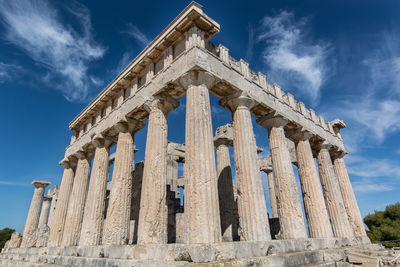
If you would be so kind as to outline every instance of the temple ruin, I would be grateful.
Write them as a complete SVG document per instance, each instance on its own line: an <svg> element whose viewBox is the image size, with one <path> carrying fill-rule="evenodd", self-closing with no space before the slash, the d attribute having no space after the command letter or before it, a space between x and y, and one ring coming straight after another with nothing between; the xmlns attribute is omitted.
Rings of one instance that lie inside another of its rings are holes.
<svg viewBox="0 0 400 267"><path fill-rule="evenodd" d="M23 235L15 233L0 255L0 263L6 266L196 266L226 266L267 266L288 266L338 262L345 261L346 253L344 248L372 246L367 236L343 157L347 154L339 131L347 126L342 120L326 121L314 111L295 99L292 94L283 92L278 84L270 84L263 73L252 71L246 61L234 59L224 45L214 45L210 40L220 29L220 25L204 13L202 6L192 1L69 125L73 135L60 163L64 168L61 185L51 188L45 196L45 188L51 183L34 180L34 192ZM186 95L185 144L170 143L167 135L168 114L178 107L179 99ZM220 99L219 104L232 113L232 123L218 127L213 133L209 93ZM270 156L259 157L251 118L264 128L269 138ZM144 161L135 163L135 134L143 128L147 122L147 137ZM270 200L265 200L261 172L267 173ZM298 168L301 189L299 193L293 168ZM230 147L234 149L235 170L231 166ZM178 164L184 165L183 177L178 176ZM110 147L116 145L116 153L110 153ZM267 214L267 203L271 204L271 214ZM110 163L114 169L110 175Z"/></svg>

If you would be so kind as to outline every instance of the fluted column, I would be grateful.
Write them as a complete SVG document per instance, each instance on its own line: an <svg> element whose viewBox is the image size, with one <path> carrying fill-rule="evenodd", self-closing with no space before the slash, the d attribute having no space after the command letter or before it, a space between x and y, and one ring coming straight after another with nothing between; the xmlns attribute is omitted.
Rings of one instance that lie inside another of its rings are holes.
<svg viewBox="0 0 400 267"><path fill-rule="evenodd" d="M279 238L284 239L307 238L307 236L301 204L300 200L300 196L298 192L290 155L285 135L284 127L288 122L285 118L279 117L273 117L266 116L257 120L264 128L268 129L270 150L272 159L277 202L279 222L280 222L280 229Z"/></svg>
<svg viewBox="0 0 400 267"><path fill-rule="evenodd" d="M251 118L250 109L255 103L253 100L245 96L240 96L221 101L224 106L224 101L233 113L233 126L234 132L233 137L233 141L236 175L238 195L237 200L240 227L239 232L241 241L265 241L271 239L269 224L260 170L257 152L257 148Z"/></svg>
<svg viewBox="0 0 400 267"><path fill-rule="evenodd" d="M60 163L64 166L64 171L60 187L57 203L56 209L54 213L54 218L53 216L49 237L48 246L53 247L59 246L61 245L64 229L68 207L74 181L74 170L72 167L72 161L64 160Z"/></svg>
<svg viewBox="0 0 400 267"><path fill-rule="evenodd" d="M302 132L298 131L294 134L293 138L295 142L298 165L299 175L302 191L305 211L310 238L316 238L333 237L333 233L323 195L322 189L317 170L314 160L309 140L312 136L312 134L308 132Z"/></svg>
<svg viewBox="0 0 400 267"><path fill-rule="evenodd" d="M238 230L237 205L234 197L230 155L229 150L229 146L232 146L233 142L232 137L233 135L232 130L232 126L228 124L220 127L217 129L216 136L214 140L214 145L216 146L217 162L218 191L219 197L220 218L221 222L222 241L230 241L237 240L238 236Z"/></svg>
<svg viewBox="0 0 400 267"><path fill-rule="evenodd" d="M77 155L78 159L76 172L70 200L68 207L67 213L62 240L62 246L74 246L78 245L81 229L82 224L82 220L85 204L86 199L89 180L90 167L90 163L88 158L86 154L80 151Z"/></svg>
<svg viewBox="0 0 400 267"><path fill-rule="evenodd" d="M219 212L217 178L213 141L213 137L209 93L209 89L214 80L213 76L207 72L199 71L190 71L183 76L180 80L181 85L187 90L186 99L185 160L184 176L186 180L184 201L185 209L185 243L212 243L221 241L221 230Z"/></svg>
<svg viewBox="0 0 400 267"><path fill-rule="evenodd" d="M48 195L44 195L46 196L43 196L43 202L40 214L38 227L40 228L43 225L47 225L48 221L50 208L50 204L52 199L52 197Z"/></svg>
<svg viewBox="0 0 400 267"><path fill-rule="evenodd" d="M58 199L59 190L59 186L55 186L55 187L49 189L48 193L52 198L49 214L48 221L47 223L49 227L51 227L54 216L54 214L56 206Z"/></svg>
<svg viewBox="0 0 400 267"><path fill-rule="evenodd" d="M88 193L83 217L81 234L80 237L79 245L98 245L101 243L101 239L104 217L106 194L107 184L109 176L109 146L111 142L98 134L93 140L93 144L95 148L95 152Z"/></svg>
<svg viewBox="0 0 400 267"><path fill-rule="evenodd" d="M139 214L138 235L138 244L163 244L167 243L167 235L168 213L166 202L166 194L167 190L166 186L167 164L167 114L179 105L179 103L166 97L160 97L147 104L146 107L149 112L149 119L147 133L145 157L142 185L142 189Z"/></svg>
<svg viewBox="0 0 400 267"><path fill-rule="evenodd" d="M272 170L272 169L267 172L268 185L271 210L271 214L272 218L278 218L278 212L276 195L276 191L274 178L274 174Z"/></svg>
<svg viewBox="0 0 400 267"><path fill-rule="evenodd" d="M134 166L134 137L127 124L122 123L118 123L115 128L119 131L118 137L116 154L111 183L110 197L106 217L104 224L102 243L104 245L109 245L114 244L118 245L123 244L127 244L129 238L130 210L132 187L132 173Z"/></svg>
<svg viewBox="0 0 400 267"><path fill-rule="evenodd" d="M339 154L334 156L333 164L336 176L338 180L340 189L345 207L348 215L349 222L354 232L354 236L366 236L366 232L356 199L354 194L345 163L343 158L344 154Z"/></svg>
<svg viewBox="0 0 400 267"><path fill-rule="evenodd" d="M331 145L326 143L322 143L319 148L317 159L319 168L320 176L325 198L325 201L330 218L333 230L335 237L352 237L353 233L348 219L340 190L339 183L334 171L331 159L329 152Z"/></svg>
<svg viewBox="0 0 400 267"><path fill-rule="evenodd" d="M31 241L35 232L38 227L41 210L43 199L43 194L45 189L51 182L35 180L31 183L35 187L33 196L31 202L26 221L22 239L21 247L28 247L32 246Z"/></svg>

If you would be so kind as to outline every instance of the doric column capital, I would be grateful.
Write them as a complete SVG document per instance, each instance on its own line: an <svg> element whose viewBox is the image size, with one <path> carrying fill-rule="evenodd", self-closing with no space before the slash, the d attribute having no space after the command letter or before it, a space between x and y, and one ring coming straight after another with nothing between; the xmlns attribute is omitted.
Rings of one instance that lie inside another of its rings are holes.
<svg viewBox="0 0 400 267"><path fill-rule="evenodd" d="M34 180L33 182L32 180L32 185L36 188L45 188L52 183L48 181L38 180Z"/></svg>
<svg viewBox="0 0 400 267"><path fill-rule="evenodd" d="M43 197L43 201L51 201L52 200L52 196L50 195L44 195Z"/></svg>
<svg viewBox="0 0 400 267"><path fill-rule="evenodd" d="M164 114L168 114L172 111L179 106L179 102L171 97L167 96L159 95L161 96L156 96L153 98L145 102L144 107L148 113L149 113L153 112L157 110L161 110Z"/></svg>
<svg viewBox="0 0 400 267"><path fill-rule="evenodd" d="M239 92L237 93L229 96L220 100L220 105L221 105L227 108L232 112L236 111L237 109L242 108L250 110L256 103L256 101L243 92Z"/></svg>
<svg viewBox="0 0 400 267"><path fill-rule="evenodd" d="M334 160L340 158L342 158L349 153L345 150L338 149L337 147L332 147L331 151L330 149L330 153L332 160Z"/></svg>
<svg viewBox="0 0 400 267"><path fill-rule="evenodd" d="M217 128L214 140L214 145L217 147L221 145L232 146L233 142L233 129L231 124L227 124Z"/></svg>
<svg viewBox="0 0 400 267"><path fill-rule="evenodd" d="M125 133L127 132L134 133L138 131L144 127L145 125L143 122L135 119L125 117L113 126L115 130L119 133L120 132Z"/></svg>
<svg viewBox="0 0 400 267"><path fill-rule="evenodd" d="M289 120L279 115L275 114L271 114L264 116L257 119L257 123L268 130L272 130L270 129L274 127L280 128L285 126L289 121Z"/></svg>
<svg viewBox="0 0 400 267"><path fill-rule="evenodd" d="M295 130L287 131L286 134L287 138L288 138L295 142L301 141L305 141L308 140L314 136L314 134L306 130L301 129L297 129Z"/></svg>
<svg viewBox="0 0 400 267"><path fill-rule="evenodd" d="M194 86L204 85L208 88L209 88L213 85L215 81L215 77L210 73L205 71L191 70L180 77L179 82L186 91L189 87Z"/></svg>
<svg viewBox="0 0 400 267"><path fill-rule="evenodd" d="M332 147L333 145L329 143L326 141L322 141L315 146L318 151L322 150L323 149L327 149L329 151Z"/></svg>
<svg viewBox="0 0 400 267"><path fill-rule="evenodd" d="M112 139L108 137L101 134L96 134L96 135L92 137L92 142L93 146L97 148L98 147L104 147L108 148L112 143Z"/></svg>
<svg viewBox="0 0 400 267"><path fill-rule="evenodd" d="M83 160L81 159L86 159L88 158L88 154L87 152L83 150L80 150L76 152L75 155L78 159Z"/></svg>

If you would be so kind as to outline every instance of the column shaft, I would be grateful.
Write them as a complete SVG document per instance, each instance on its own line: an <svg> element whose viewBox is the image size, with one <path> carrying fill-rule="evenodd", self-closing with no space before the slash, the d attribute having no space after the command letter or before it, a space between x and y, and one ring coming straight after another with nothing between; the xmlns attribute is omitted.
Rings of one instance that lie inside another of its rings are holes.
<svg viewBox="0 0 400 267"><path fill-rule="evenodd" d="M239 216L239 221L240 229L239 233L241 241L263 241L270 240L271 238L268 218L258 159L257 150L249 107L245 103L246 99L242 102L237 103L237 107L233 112L233 120L234 136L233 141L235 164L238 195L237 201Z"/></svg>
<svg viewBox="0 0 400 267"><path fill-rule="evenodd" d="M205 72L196 72L194 71L187 74L181 79L181 83L187 88L186 101L186 119L185 142L186 149L185 154L185 162L184 175L186 180L184 196L185 213L185 243L213 243L221 241L221 230L219 212L217 180L215 161L209 93L208 88L211 84L213 80L212 76Z"/></svg>
<svg viewBox="0 0 400 267"><path fill-rule="evenodd" d="M278 212L276 194L276 190L275 186L274 175L273 171L269 171L271 172L267 173L268 182L269 194L271 209L271 214L272 218L278 218Z"/></svg>
<svg viewBox="0 0 400 267"><path fill-rule="evenodd" d="M269 135L269 143L273 165L274 179L277 198L278 215L280 224L280 238L284 239L307 238L307 236L301 204L293 169L284 131L282 124L281 126L274 126L270 128Z"/></svg>
<svg viewBox="0 0 400 267"><path fill-rule="evenodd" d="M58 196L57 204L52 221L49 238L48 245L51 247L60 246L61 244L66 218L68 206L73 185L74 181L74 171L71 167L66 165L64 171L62 179Z"/></svg>
<svg viewBox="0 0 400 267"><path fill-rule="evenodd" d="M167 227L168 215L166 201L166 180L167 162L166 158L167 150L167 116L159 106L155 104L150 112L147 133L145 159L143 174L141 200L139 215L138 234L138 244L162 244L167 243Z"/></svg>
<svg viewBox="0 0 400 267"><path fill-rule="evenodd" d="M334 172L330 155L327 147L323 146L318 153L318 163L321 181L325 197L325 201L330 218L333 230L335 237L352 237L353 235L352 231L346 212L339 186L338 180Z"/></svg>
<svg viewBox="0 0 400 267"><path fill-rule="evenodd" d="M44 196L40 215L39 220L38 228L39 227L43 225L47 225L48 221L49 214L50 208L51 198L45 197Z"/></svg>
<svg viewBox="0 0 400 267"><path fill-rule="evenodd" d="M81 230L82 220L84 209L87 193L89 178L90 169L90 165L89 161L86 157L82 157L78 159L78 160L74 183L73 186L67 213L62 241L62 246L74 246L78 245Z"/></svg>
<svg viewBox="0 0 400 267"><path fill-rule="evenodd" d="M333 237L333 233L325 203L323 196L323 194L316 167L308 138L303 140L298 140L296 144L296 150L298 162L300 180L302 191L305 210L310 238L316 238Z"/></svg>
<svg viewBox="0 0 400 267"><path fill-rule="evenodd" d="M231 166L229 150L229 146L225 144L218 144L217 147L217 166L218 184L219 202L220 214L222 237L222 241L232 241L237 239L238 235L238 230L237 205L234 198Z"/></svg>
<svg viewBox="0 0 400 267"><path fill-rule="evenodd" d="M114 244L118 245L127 243L129 238L130 210L132 187L132 174L134 163L134 149L133 134L132 134L126 130L119 132L118 138L116 154L111 184L110 196L103 232L103 237L102 241L103 245L109 245Z"/></svg>
<svg viewBox="0 0 400 267"><path fill-rule="evenodd" d="M40 213L41 211L42 203L43 199L44 187L36 187L35 185L34 193L32 198L25 225L21 244L21 247L29 247L33 244L30 244L30 240L34 234L38 227Z"/></svg>
<svg viewBox="0 0 400 267"><path fill-rule="evenodd" d="M350 224L354 232L355 236L366 236L366 232L356 199L354 194L345 163L343 157L338 157L334 159L334 164L333 164L336 176L339 182L339 185L344 203L347 213Z"/></svg>
<svg viewBox="0 0 400 267"><path fill-rule="evenodd" d="M107 147L103 145L97 144L98 145L95 150L95 153L87 198L84 213L82 224L82 229L79 244L82 245L100 245L103 225L104 217L106 193L106 189L109 176L109 151Z"/></svg>

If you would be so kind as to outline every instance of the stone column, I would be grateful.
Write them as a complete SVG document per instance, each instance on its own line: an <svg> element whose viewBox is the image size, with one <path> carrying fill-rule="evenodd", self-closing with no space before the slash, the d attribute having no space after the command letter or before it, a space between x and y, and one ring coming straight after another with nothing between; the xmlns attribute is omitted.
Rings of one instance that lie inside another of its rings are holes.
<svg viewBox="0 0 400 267"><path fill-rule="evenodd" d="M347 213L350 225L352 227L355 236L366 236L366 232L356 199L354 194L345 163L343 157L344 153L335 155L333 163L335 173L338 180L340 189L344 203Z"/></svg>
<svg viewBox="0 0 400 267"><path fill-rule="evenodd" d="M213 137L209 93L209 89L214 81L213 76L209 73L202 71L190 71L183 76L180 80L181 85L187 90L186 97L186 117L185 146L186 144L184 175L186 180L184 201L185 211L185 243L213 243L221 241L221 229L219 213L217 177L213 141Z"/></svg>
<svg viewBox="0 0 400 267"><path fill-rule="evenodd" d="M251 98L244 96L241 96L221 101L223 105L225 102L233 113L233 122L234 136L233 141L235 164L238 195L237 200L240 227L239 232L241 241L265 241L271 239L269 224L260 170L257 152L256 140L254 135L250 110L255 103Z"/></svg>
<svg viewBox="0 0 400 267"><path fill-rule="evenodd" d="M164 97L160 97L147 104L146 107L149 113L149 119L147 133L145 157L142 185L142 189L140 205L138 231L138 244L167 244L167 238L168 209L166 203L166 195L167 155L167 114L179 105L177 101Z"/></svg>
<svg viewBox="0 0 400 267"><path fill-rule="evenodd" d="M334 171L329 151L331 145L324 142L320 145L318 155L317 157L321 181L325 197L325 201L330 218L333 230L335 237L352 237L353 233L348 219L340 190L339 183Z"/></svg>
<svg viewBox="0 0 400 267"><path fill-rule="evenodd" d="M50 231L49 237L48 246L53 247L60 246L61 244L65 223L68 206L73 185L74 179L74 171L72 167L72 161L64 160L60 163L64 166L64 171L62 179L58 196L57 205L52 221L52 225Z"/></svg>
<svg viewBox="0 0 400 267"><path fill-rule="evenodd" d="M238 229L237 206L234 198L231 165L229 146L232 146L233 142L233 131L231 125L228 124L217 128L216 135L214 142L215 147L216 145L217 163L218 187L219 201L220 215L222 236L222 241L232 241L238 239Z"/></svg>
<svg viewBox="0 0 400 267"><path fill-rule="evenodd" d="M272 170L272 169L267 171L268 186L269 190L269 194L271 209L271 214L272 218L278 218L278 212L276 195L276 191L274 178L274 174Z"/></svg>
<svg viewBox="0 0 400 267"><path fill-rule="evenodd" d="M300 196L298 192L290 155L285 135L284 126L288 123L287 119L280 117L273 117L268 116L258 119L258 123L268 130L269 138L269 144L272 158L274 178L280 227L279 237L282 239L286 239L307 238L307 236L302 209L300 200Z"/></svg>
<svg viewBox="0 0 400 267"><path fill-rule="evenodd" d="M56 186L54 187L49 189L48 193L52 198L49 215L48 221L47 223L49 227L51 227L53 218L54 216L56 205L58 201L59 187L60 186Z"/></svg>
<svg viewBox="0 0 400 267"><path fill-rule="evenodd" d="M302 132L298 131L292 136L295 142L298 166L299 174L303 197L305 212L307 219L307 223L309 231L309 236L312 238L318 238L333 237L333 233L325 203L322 190L312 152L309 140L312 136L312 134L308 132Z"/></svg>
<svg viewBox="0 0 400 267"><path fill-rule="evenodd" d="M67 213L62 240L62 246L74 246L78 245L81 229L82 224L82 220L85 204L87 193L89 179L90 167L90 163L88 158L86 154L82 152L78 152L77 155L78 159L76 172L70 200L68 207Z"/></svg>
<svg viewBox="0 0 400 267"><path fill-rule="evenodd" d="M111 142L99 135L94 137L92 144L95 146L95 152L88 193L82 223L82 229L80 237L79 245L93 246L94 245L100 245L102 233L104 217L106 194L107 185L109 176L109 146Z"/></svg>
<svg viewBox="0 0 400 267"><path fill-rule="evenodd" d="M179 158L178 156L167 153L167 187L169 184L170 188L170 191L174 192L175 197L177 197L178 193L177 181L178 177L178 169L179 165L178 162Z"/></svg>
<svg viewBox="0 0 400 267"><path fill-rule="evenodd" d="M119 131L118 137L116 154L111 183L110 195L106 218L104 224L102 243L104 245L118 245L127 244L129 237L130 211L132 188L132 172L134 168L134 137L127 124L123 123L118 123L115 128Z"/></svg>
<svg viewBox="0 0 400 267"><path fill-rule="evenodd" d="M43 181L35 180L31 183L35 187L28 214L26 221L22 239L21 247L29 247L33 246L32 240L34 234L38 227L39 221L43 199L43 195L45 188L51 183L47 181Z"/></svg>
<svg viewBox="0 0 400 267"><path fill-rule="evenodd" d="M52 199L52 197L48 195L44 195L46 196L43 196L43 202L39 219L39 223L38 225L39 229L42 225L47 225L48 221L50 208L50 204Z"/></svg>

